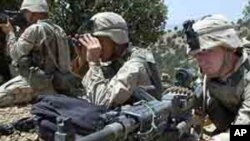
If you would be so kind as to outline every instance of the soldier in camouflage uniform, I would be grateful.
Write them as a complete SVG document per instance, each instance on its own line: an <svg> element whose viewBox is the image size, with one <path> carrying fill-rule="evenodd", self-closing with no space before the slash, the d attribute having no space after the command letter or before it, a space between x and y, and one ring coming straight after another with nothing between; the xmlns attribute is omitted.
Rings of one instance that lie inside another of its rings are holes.
<svg viewBox="0 0 250 141"><path fill-rule="evenodd" d="M86 96L89 101L98 105L104 105L108 107L112 107L121 105L128 102L131 98L136 89L140 86L154 86L156 91L157 92L152 95L159 98L160 91L161 87L159 74L157 69L153 66L155 66L155 61L153 56L150 51L129 46L128 28L125 20L119 15L115 13L111 12L105 12L94 15L90 20L89 25L92 30L92 34L85 34L80 40L82 47L86 47L86 57L89 65L89 69L82 81L82 83L87 92ZM155 70L151 69L155 68Z"/></svg>
<svg viewBox="0 0 250 141"><path fill-rule="evenodd" d="M199 41L193 45L192 43L192 39L187 39L189 43L188 53L196 59L203 75L204 75L204 80L203 103L205 111L209 116L209 117L216 127L216 131L214 132L214 136L209 140L214 141L229 141L229 125L246 124L250 124L250 63L249 56L242 46L242 42L238 36L231 22L221 15L209 15L195 22L192 27L196 37L193 41Z"/></svg>
<svg viewBox="0 0 250 141"><path fill-rule="evenodd" d="M0 87L0 107L29 102L39 94L44 93L55 93L55 90L63 92L64 88L60 89L62 82L60 79L60 74L68 73L70 70L70 58L69 49L65 33L62 28L52 22L48 17L48 5L46 0L24 0L21 6L21 12L24 12L25 16L27 20L31 25L23 32L19 39L17 39L13 31L12 25L9 23L0 25L7 36L7 48L8 52L19 71L20 75L14 78Z"/></svg>

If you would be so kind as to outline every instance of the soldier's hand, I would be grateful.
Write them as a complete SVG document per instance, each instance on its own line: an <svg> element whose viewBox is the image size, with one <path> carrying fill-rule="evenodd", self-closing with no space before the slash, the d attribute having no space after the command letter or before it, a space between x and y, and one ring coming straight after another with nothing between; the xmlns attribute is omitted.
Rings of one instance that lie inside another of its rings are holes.
<svg viewBox="0 0 250 141"><path fill-rule="evenodd" d="M5 34L7 34L13 31L14 31L13 27L9 21L5 24L0 24L0 26L2 30Z"/></svg>
<svg viewBox="0 0 250 141"><path fill-rule="evenodd" d="M80 64L85 64L87 60L86 59L86 47L82 45L81 46L81 42L80 44L76 44L76 47L75 45L74 50L78 58L80 58L81 62ZM78 41L81 36L79 34L75 34L74 38L72 39L75 40L77 41L75 42L80 42Z"/></svg>
<svg viewBox="0 0 250 141"><path fill-rule="evenodd" d="M75 53L76 51L77 53L76 52L78 59L79 57L78 62L81 66L82 65L86 64L87 63L86 52L86 48L84 47L76 47L75 49Z"/></svg>
<svg viewBox="0 0 250 141"><path fill-rule="evenodd" d="M101 45L99 41L96 37L94 37L89 34L85 34L82 38L79 38L79 42L80 41L82 45L86 47L86 58L88 62L99 62L101 54L102 49Z"/></svg>

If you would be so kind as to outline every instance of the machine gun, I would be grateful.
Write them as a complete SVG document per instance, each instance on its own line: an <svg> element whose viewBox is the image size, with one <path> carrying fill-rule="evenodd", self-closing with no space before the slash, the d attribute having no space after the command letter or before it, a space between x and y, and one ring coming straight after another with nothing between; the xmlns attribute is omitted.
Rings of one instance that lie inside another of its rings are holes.
<svg viewBox="0 0 250 141"><path fill-rule="evenodd" d="M192 87L194 80L195 82L196 76L195 78L194 70L190 69L183 68L180 68L176 69L176 71L175 79L176 79L175 85L178 86L184 87L187 88L192 88L193 86Z"/></svg>
<svg viewBox="0 0 250 141"><path fill-rule="evenodd" d="M188 134L193 132L189 131L194 125L199 124L196 120L192 118L192 103L196 96L189 90L184 88L178 87L172 87L165 91L161 101L156 100L146 101L140 101L131 106L126 106L122 107L120 111L111 111L102 115L106 119L111 119L109 124L102 129L98 131L83 137L75 136L75 138L70 137L71 133L70 128L67 130L61 130L62 128L67 129L61 125L70 126L67 119L64 124L62 120L58 126L58 130L55 135L55 141L119 141L125 140L128 141L132 140L149 141L158 141L165 140L177 141L184 137L186 140ZM192 138L195 136L189 136Z"/></svg>
<svg viewBox="0 0 250 141"><path fill-rule="evenodd" d="M26 28L28 25L28 23L24 15L24 14L19 11L9 10L0 10L0 24L3 24L8 22L9 19L9 21L13 26L17 26L22 29Z"/></svg>
<svg viewBox="0 0 250 141"><path fill-rule="evenodd" d="M96 132L92 132L87 134L82 135L76 134L75 130L82 130L82 128L76 128L75 123L73 127L70 117L62 117L58 116L57 123L57 132L55 129L54 138L55 141L120 141L165 141L169 140L174 141L178 141L184 139L189 141L194 140L198 137L192 129L194 126L200 123L194 119L192 114L193 102L196 98L197 95L190 90L185 88L177 87L170 87L165 91L163 96L161 100L154 100L148 97L148 101L140 101L131 106L123 106L119 109L112 110L101 114L101 121L106 120L105 125L97 128ZM38 125L42 117L38 117L34 119L32 118L21 119L21 120L13 123L6 126L0 126L0 134L6 135L13 133L13 129L21 131L28 131ZM49 138L49 140L53 140L53 138Z"/></svg>
<svg viewBox="0 0 250 141"><path fill-rule="evenodd" d="M90 133L83 135L74 131L79 130L85 129L81 128L75 128L77 123L75 121L73 127L71 124L73 123L71 119L66 116L68 114L61 114L67 117L58 117L57 122L57 131L53 129L54 139L56 141L100 141L98 140L107 141L119 141L117 140L136 141L138 140L143 141L158 141L165 140L178 141L184 138L187 141L187 138L191 139L199 137L195 132L193 127L200 124L193 116L193 109L196 99L200 97L202 92L202 88L201 85L196 87L194 91L186 88L174 86L167 89L163 94L161 100L157 100L151 96L141 89L138 92L139 97L144 97L144 100L140 101L136 103L131 106L122 106L121 108L113 110L100 114L102 118L106 121L104 126L99 127ZM36 126L39 125L39 119L37 122L29 122L30 120L27 122L32 124L27 127L33 127L34 123L37 123Z"/></svg>

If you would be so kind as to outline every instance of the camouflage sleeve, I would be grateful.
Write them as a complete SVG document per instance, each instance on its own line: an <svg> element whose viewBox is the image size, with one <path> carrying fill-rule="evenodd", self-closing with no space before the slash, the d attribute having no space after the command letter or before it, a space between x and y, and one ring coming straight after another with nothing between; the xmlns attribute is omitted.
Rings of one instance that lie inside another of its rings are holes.
<svg viewBox="0 0 250 141"><path fill-rule="evenodd" d="M250 83L248 83L248 84L245 88L244 92L242 96L243 101L242 102L240 107L238 111L238 113L233 124L239 125L241 124L246 125L250 124Z"/></svg>
<svg viewBox="0 0 250 141"><path fill-rule="evenodd" d="M7 52L10 56L10 52L9 49L11 44L14 44L17 40L17 38L14 32L9 32L11 33L7 34L6 38L7 44Z"/></svg>
<svg viewBox="0 0 250 141"><path fill-rule="evenodd" d="M28 55L29 53L35 45L36 44L36 40L38 35L38 27L39 26L33 25L29 27L23 32L23 33L19 39L18 40L13 32L12 32L8 34L7 39L7 50L9 54L14 61L18 61L21 56Z"/></svg>
<svg viewBox="0 0 250 141"><path fill-rule="evenodd" d="M86 89L87 91L87 95L91 102L92 102L99 105L114 106L122 104L128 100L132 94L134 89L140 84L141 85L150 85L150 79L143 64L139 62L133 61L129 61L131 62L126 62L113 78L110 80L105 79L103 74L101 68L97 66L91 66L90 69L87 73L83 79L83 85Z"/></svg>

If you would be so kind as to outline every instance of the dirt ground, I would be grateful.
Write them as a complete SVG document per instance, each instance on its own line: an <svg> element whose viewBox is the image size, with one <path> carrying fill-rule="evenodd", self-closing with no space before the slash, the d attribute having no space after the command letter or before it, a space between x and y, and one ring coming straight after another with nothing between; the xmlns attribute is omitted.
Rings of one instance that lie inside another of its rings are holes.
<svg viewBox="0 0 250 141"><path fill-rule="evenodd" d="M17 120L22 118L31 116L30 111L31 105L26 105L28 106L16 107L18 106L5 108L0 108L0 124L5 124L10 123ZM34 131L30 131L30 133L24 132L15 132L14 134L7 136L1 136L0 134L0 141L39 141L39 139L37 135Z"/></svg>

